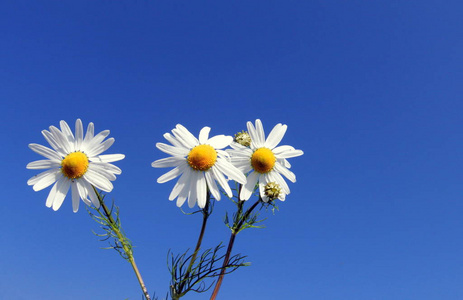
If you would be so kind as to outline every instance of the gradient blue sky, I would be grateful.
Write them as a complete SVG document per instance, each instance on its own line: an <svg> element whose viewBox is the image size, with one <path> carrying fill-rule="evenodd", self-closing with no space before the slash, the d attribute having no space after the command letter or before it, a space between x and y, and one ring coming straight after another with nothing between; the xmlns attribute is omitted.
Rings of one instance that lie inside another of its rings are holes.
<svg viewBox="0 0 463 300"><path fill-rule="evenodd" d="M150 292L162 296L167 292L169 280L165 257L169 248L177 253L194 246L200 223L200 216L185 216L167 197L175 182L158 185L155 179L168 170L151 168L150 162L166 156L155 148L155 143L163 140L162 135L180 122L196 134L204 126L210 126L213 134L232 134L245 128L245 122L261 118L268 132L277 122L289 125L283 142L305 151L305 155L291 160L298 181L276 215L267 214L266 229L244 231L238 237L234 250L246 254L253 265L226 276L219 299L463 299L463 155L463 6L460 1L79 1L16 1L0 2L0 94L2 175L2 205L0 211L0 299L141 299L141 293L130 266L113 251L98 249L104 246L91 232L98 228L82 208L74 215L69 196L57 213L44 206L48 190L34 192L25 181L38 172L24 168L28 162L41 158L26 146L31 143L47 144L39 132L64 120L73 124L76 118L95 123L97 132L109 128L116 142L107 153L125 153L127 158L116 164L123 169L109 198L120 206L123 226L135 245L135 256ZM234 206L223 200L216 207L205 236L205 247L228 239L228 230L221 221L224 211ZM207 299L206 295L190 295L184 299Z"/></svg>

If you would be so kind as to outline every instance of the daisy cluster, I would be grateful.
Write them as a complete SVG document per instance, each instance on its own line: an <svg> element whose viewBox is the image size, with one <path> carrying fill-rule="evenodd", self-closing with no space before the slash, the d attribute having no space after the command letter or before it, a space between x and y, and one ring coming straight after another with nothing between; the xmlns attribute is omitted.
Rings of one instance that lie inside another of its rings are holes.
<svg viewBox="0 0 463 300"><path fill-rule="evenodd" d="M287 129L287 125L277 124L266 139L261 120L257 119L254 126L251 121L247 123L248 133L244 132L237 134L234 139L230 136L219 135L209 138L210 127L204 127L200 132L198 140L184 127L178 124L171 134L167 132L164 136L172 145L160 143L156 145L158 149L172 156L164 159L157 160L152 163L152 167L173 167L175 168L158 178L158 182L163 183L180 176L169 197L170 201L177 198L177 206L181 207L188 198L188 203L191 208L197 203L200 208L204 208L206 201L206 194L208 189L216 200L220 200L220 194L216 182L221 186L228 196L232 196L228 180L234 180L242 185L239 199L243 201L248 200L257 186L262 200L266 202L276 199L284 201L290 190L282 175L292 182L296 182L296 176L289 170L290 164L286 159L302 155L302 151L286 145L278 146ZM228 146L232 148L224 151L223 149Z"/></svg>
<svg viewBox="0 0 463 300"><path fill-rule="evenodd" d="M292 182L296 182L296 176L289 170L291 166L286 159L299 156L304 152L287 145L278 146L287 131L287 125L277 124L266 138L262 123L258 118L255 123L247 122L247 132L241 132L234 137L223 135L209 136L211 128L203 127L197 138L183 126L179 124L169 133L164 134L164 138L171 144L157 143L156 148L171 156L153 162L152 166L156 168L170 167L174 168L158 178L158 183L164 183L179 177L169 196L169 200L177 199L176 203L179 208L187 201L189 208L197 205L201 208L205 208L208 192L216 201L221 199L220 187L229 198L233 195L228 181L233 180L241 185L240 200L247 201L257 187L261 200L267 202L276 199L284 201L290 190L284 178ZM32 162L27 165L27 169L48 169L30 178L27 183L33 186L34 191L39 191L53 184L46 201L46 206L58 210L62 204L70 188L71 190L73 211L78 212L80 198L87 206L92 204L98 208L99 204L95 188L109 193L113 188L112 181L121 173L121 169L111 163L124 159L124 154L103 154L114 142L114 138L108 138L109 129L94 135L94 123L89 123L85 136L81 120L77 119L75 125L75 135L65 121L60 121L60 128L52 126L41 132L51 148L36 144L28 145L34 151L47 159Z"/></svg>

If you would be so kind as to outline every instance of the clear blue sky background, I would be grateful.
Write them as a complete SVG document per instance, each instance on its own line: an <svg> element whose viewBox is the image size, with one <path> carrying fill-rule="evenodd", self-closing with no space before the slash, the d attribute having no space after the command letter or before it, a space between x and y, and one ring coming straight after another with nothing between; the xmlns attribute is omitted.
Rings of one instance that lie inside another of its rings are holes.
<svg viewBox="0 0 463 300"><path fill-rule="evenodd" d="M298 181L276 215L267 214L266 229L245 231L239 235L234 249L246 255L253 265L226 276L219 299L463 299L463 125L463 6L460 1L57 1L16 1L0 3L0 61L1 167L2 204L0 210L0 299L141 299L141 293L130 266L113 251L98 249L106 245L91 233L98 228L82 206L74 215L69 196L57 213L44 206L48 190L34 192L25 181L38 172L24 168L28 162L41 158L26 146L31 142L46 144L40 131L63 120L73 124L76 118L95 123L97 132L109 128L117 143L106 153L125 153L127 158L116 164L123 169L109 198L120 206L123 225L136 247L135 256L150 292L164 296L170 283L165 259L169 248L178 253L195 245L201 216L186 216L167 198L175 182L158 185L155 180L167 169L151 169L150 162L166 156L154 147L156 142L163 141L162 135L180 122L196 134L204 126L212 126L212 134L232 134L245 128L245 122L261 118L268 132L277 122L289 125L283 142L305 151L305 155L291 160ZM228 201L218 203L205 238L205 247L228 239L229 231L221 221L225 210L234 208ZM206 295L190 295L184 299L207 299Z"/></svg>

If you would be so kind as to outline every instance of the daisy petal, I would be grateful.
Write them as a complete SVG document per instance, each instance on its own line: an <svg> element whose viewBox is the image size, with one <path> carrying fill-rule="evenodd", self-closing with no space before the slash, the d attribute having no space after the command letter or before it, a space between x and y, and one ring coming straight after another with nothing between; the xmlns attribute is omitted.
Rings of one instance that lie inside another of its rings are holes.
<svg viewBox="0 0 463 300"><path fill-rule="evenodd" d="M240 170L243 174L247 174L249 172L253 170L253 168L250 163L249 161L233 161L233 165Z"/></svg>
<svg viewBox="0 0 463 300"><path fill-rule="evenodd" d="M258 144L263 146L265 142L265 135L262 123L260 119L257 119L255 123L256 125L257 142Z"/></svg>
<svg viewBox="0 0 463 300"><path fill-rule="evenodd" d="M74 136L70 128L66 122L62 120L61 122L60 120L60 125L61 131L66 139L67 139L68 143L74 146L74 140L75 142Z"/></svg>
<svg viewBox="0 0 463 300"><path fill-rule="evenodd" d="M182 139L186 142L188 147L191 148L199 144L199 142L197 138L189 131L183 126L181 124L177 124L176 129Z"/></svg>
<svg viewBox="0 0 463 300"><path fill-rule="evenodd" d="M184 171L175 185L170 194L168 199L171 200L175 199L185 187L189 178L189 173L188 171Z"/></svg>
<svg viewBox="0 0 463 300"><path fill-rule="evenodd" d="M264 146L270 149L272 149L278 145L281 141L284 136L287 129L287 125L277 124L272 130L266 140Z"/></svg>
<svg viewBox="0 0 463 300"><path fill-rule="evenodd" d="M99 144L93 148L88 150L87 154L89 157L93 157L98 155L105 151L109 148L111 147L115 140L114 138L110 138L108 139L102 143Z"/></svg>
<svg viewBox="0 0 463 300"><path fill-rule="evenodd" d="M85 144L86 145L82 145L82 151L90 153L95 152L97 151L93 148L97 148L109 134L110 132L109 130L105 130L99 133Z"/></svg>
<svg viewBox="0 0 463 300"><path fill-rule="evenodd" d="M100 203L95 191L91 185L90 183L86 182L88 194L91 201L96 208L98 208L100 207Z"/></svg>
<svg viewBox="0 0 463 300"><path fill-rule="evenodd" d="M172 135L173 133L172 139L176 141L174 145L174 143L171 144L180 149L186 149L186 150L190 149L194 147L194 145L190 145L190 143L186 141L185 140L181 133L176 129L176 128L172 130ZM179 147L177 144L178 142L180 145Z"/></svg>
<svg viewBox="0 0 463 300"><path fill-rule="evenodd" d="M99 155L96 157L91 159L96 162L108 163L117 161L121 160L125 158L125 155L123 154L106 154L104 155Z"/></svg>
<svg viewBox="0 0 463 300"><path fill-rule="evenodd" d="M158 149L167 154L169 154L173 156L180 156L184 157L188 155L189 152L188 149L175 147L162 143L157 143L156 146Z"/></svg>
<svg viewBox="0 0 463 300"><path fill-rule="evenodd" d="M113 181L117 178L116 177L113 172L109 171L108 168L109 170L108 164L99 164L93 163L89 165L89 170L93 171L103 176L108 179L108 180Z"/></svg>
<svg viewBox="0 0 463 300"><path fill-rule="evenodd" d="M199 143L201 144L205 144L207 142L211 128L206 126L202 128L199 134Z"/></svg>
<svg viewBox="0 0 463 300"><path fill-rule="evenodd" d="M260 178L259 179L259 184L262 185L263 185L263 187L270 182L272 182L272 181L269 176L270 173L264 173L266 174L261 174Z"/></svg>
<svg viewBox="0 0 463 300"><path fill-rule="evenodd" d="M283 153L281 152L291 151L295 150L295 148L291 146L287 145L283 145L278 147L277 147L273 149L272 148L272 152L276 155Z"/></svg>
<svg viewBox="0 0 463 300"><path fill-rule="evenodd" d="M26 167L28 169L40 169L57 168L61 166L59 162L54 160L40 160L29 163Z"/></svg>
<svg viewBox="0 0 463 300"><path fill-rule="evenodd" d="M57 173L60 171L57 169L50 169L52 170L47 170L34 176L30 178L27 182L28 185L34 185L40 181L42 179L52 173Z"/></svg>
<svg viewBox="0 0 463 300"><path fill-rule="evenodd" d="M277 156L278 159L285 158L290 158L297 157L303 155L303 151L299 150L292 150L294 151L289 151L281 153L278 155Z"/></svg>
<svg viewBox="0 0 463 300"><path fill-rule="evenodd" d="M210 172L211 170L214 177L222 188L223 188L229 198L233 197L232 196L232 192L229 186L227 181L222 173L218 170L216 166L213 166L210 170Z"/></svg>
<svg viewBox="0 0 463 300"><path fill-rule="evenodd" d="M276 163L274 167L275 171L276 171L284 176L289 180L294 183L296 182L296 178L295 174L283 166L278 163Z"/></svg>
<svg viewBox="0 0 463 300"><path fill-rule="evenodd" d="M203 174L199 173L199 175L196 182L197 197L198 205L199 208L204 208L206 204L207 198L207 189L206 180Z"/></svg>
<svg viewBox="0 0 463 300"><path fill-rule="evenodd" d="M113 188L113 186L111 182L105 177L97 172L96 172L89 168L85 174L84 173L83 178L96 188L106 192L111 192Z"/></svg>
<svg viewBox="0 0 463 300"><path fill-rule="evenodd" d="M87 127L87 131L86 132L85 137L81 145L81 150L86 149L87 144L93 139L94 135L94 124L91 122L90 122Z"/></svg>
<svg viewBox="0 0 463 300"><path fill-rule="evenodd" d="M78 211L80 202L80 197L79 192L77 188L76 182L72 182L71 185L72 202L73 212L75 213Z"/></svg>
<svg viewBox="0 0 463 300"><path fill-rule="evenodd" d="M248 200L252 194L254 190L255 186L258 181L259 177L260 174L256 172L253 172L248 175L246 184L243 185L240 194L240 200Z"/></svg>
<svg viewBox="0 0 463 300"><path fill-rule="evenodd" d="M261 145L258 144L258 139L256 131L254 125L252 124L253 123L249 121L248 120L247 125L248 132L251 138L251 145L253 149L255 149L263 146L263 144Z"/></svg>
<svg viewBox="0 0 463 300"><path fill-rule="evenodd" d="M182 158L174 156L166 158L157 160L152 163L151 166L157 168L172 167L176 167L185 162L185 160L182 156Z"/></svg>
<svg viewBox="0 0 463 300"><path fill-rule="evenodd" d="M184 185L181 189L178 195L178 198L187 199L188 197L190 187L191 183L191 179L193 175L191 173L195 172L188 168L186 168L184 173L186 177L186 180ZM182 204L185 200L181 200ZM177 200L177 203L179 203L179 200Z"/></svg>
<svg viewBox="0 0 463 300"><path fill-rule="evenodd" d="M289 169L290 167L291 169L291 165L288 160L284 159L278 159L277 161L285 167Z"/></svg>
<svg viewBox="0 0 463 300"><path fill-rule="evenodd" d="M181 207L185 202L187 198L187 189L185 189L185 191L178 196L177 201L176 203L177 207Z"/></svg>
<svg viewBox="0 0 463 300"><path fill-rule="evenodd" d="M51 207L55 198L56 193L58 185L58 182L56 182L51 189L47 197L46 201L46 205L47 207Z"/></svg>
<svg viewBox="0 0 463 300"><path fill-rule="evenodd" d="M230 161L231 158L229 153L227 151L223 150L216 150L218 157L222 158L228 161Z"/></svg>
<svg viewBox="0 0 463 300"><path fill-rule="evenodd" d="M112 164L106 163L93 163L90 165L96 166L101 169L105 171L105 172L109 172L114 174L119 175L122 173L122 170L118 167Z"/></svg>
<svg viewBox="0 0 463 300"><path fill-rule="evenodd" d="M164 183L173 179L179 176L182 172L181 168L179 167L177 167L173 169L159 177L157 180L158 183Z"/></svg>
<svg viewBox="0 0 463 300"><path fill-rule="evenodd" d="M169 133L165 133L163 136L166 140L170 142L173 146L178 147L184 148L184 145L179 141L172 135Z"/></svg>
<svg viewBox="0 0 463 300"><path fill-rule="evenodd" d="M79 119L77 119L75 125L75 148L76 150L80 150L81 145L83 141L83 128L82 121Z"/></svg>
<svg viewBox="0 0 463 300"><path fill-rule="evenodd" d="M49 148L38 144L32 143L30 145L29 143L29 148L38 154L43 156L53 161L60 162L62 158L57 154L57 152Z"/></svg>
<svg viewBox="0 0 463 300"><path fill-rule="evenodd" d="M33 190L35 191L39 191L45 188L46 188L58 180L61 175L59 170L57 169L53 169L44 172L38 175L41 175L39 180L33 185Z"/></svg>
<svg viewBox="0 0 463 300"><path fill-rule="evenodd" d="M60 146L55 139L53 135L53 134L46 130L42 130L42 134L47 141L54 150L57 151L61 148Z"/></svg>
<svg viewBox="0 0 463 300"><path fill-rule="evenodd" d="M236 168L230 163L224 160L219 160L221 161L217 161L216 165L219 170L224 174L230 178L238 182L238 183L245 184L246 180L246 178L244 174Z"/></svg>
<svg viewBox="0 0 463 300"><path fill-rule="evenodd" d="M229 136L222 135L218 135L209 139L206 143L212 146L213 148L218 149L222 149L230 145L233 141L233 137Z"/></svg>
<svg viewBox="0 0 463 300"><path fill-rule="evenodd" d="M205 172L205 176L208 188L215 200L220 201L221 197L220 191L219 190L211 174L211 172Z"/></svg>
<svg viewBox="0 0 463 300"><path fill-rule="evenodd" d="M193 208L197 201L198 196L197 193L197 182L199 181L199 177L200 173L198 172L191 172L191 176L190 187L188 197L188 206L191 208Z"/></svg>
<svg viewBox="0 0 463 300"><path fill-rule="evenodd" d="M77 180L75 181L77 189L79 193L80 198L84 201L83 202L89 206L91 205L91 201L88 198L88 190L87 192L85 181L81 180Z"/></svg>
<svg viewBox="0 0 463 300"><path fill-rule="evenodd" d="M70 186L70 180L66 179L65 180L63 176L63 180L58 181L58 185L55 197L53 203L52 208L55 212L56 211L60 208L69 190Z"/></svg>
<svg viewBox="0 0 463 300"><path fill-rule="evenodd" d="M67 138L59 129L54 126L50 126L49 129L54 139L58 145L62 152L69 154L67 153L73 152L73 145L70 144Z"/></svg>

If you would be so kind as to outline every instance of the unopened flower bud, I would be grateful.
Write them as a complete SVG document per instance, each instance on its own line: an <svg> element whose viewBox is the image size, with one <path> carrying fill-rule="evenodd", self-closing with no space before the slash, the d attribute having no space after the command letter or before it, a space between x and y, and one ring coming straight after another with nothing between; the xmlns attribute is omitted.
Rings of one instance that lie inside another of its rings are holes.
<svg viewBox="0 0 463 300"><path fill-rule="evenodd" d="M249 147L251 144L251 138L247 131L243 131L241 132L237 132L239 133L235 134L234 139L235 142L240 144L246 147Z"/></svg>
<svg viewBox="0 0 463 300"><path fill-rule="evenodd" d="M281 189L279 185L275 182L270 182L265 185L264 190L265 195L269 198L270 201L274 200L278 198L281 192Z"/></svg>

